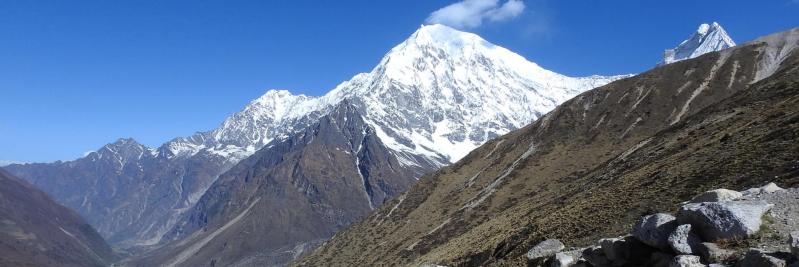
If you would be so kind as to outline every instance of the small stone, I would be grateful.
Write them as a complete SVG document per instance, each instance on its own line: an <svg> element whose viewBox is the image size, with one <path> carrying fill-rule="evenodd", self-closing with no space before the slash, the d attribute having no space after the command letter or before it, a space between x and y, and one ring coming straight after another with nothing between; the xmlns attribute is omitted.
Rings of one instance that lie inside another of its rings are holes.
<svg viewBox="0 0 799 267"><path fill-rule="evenodd" d="M634 227L631 235L645 244L656 248L665 249L669 248L668 237L678 225L675 217L670 214L662 213L650 215L642 217Z"/></svg>
<svg viewBox="0 0 799 267"><path fill-rule="evenodd" d="M766 252L762 250L756 249L750 249L744 256L736 265L740 267L786 267L787 265L786 261L770 255Z"/></svg>
<svg viewBox="0 0 799 267"><path fill-rule="evenodd" d="M528 259L533 260L539 260L551 257L565 248L565 245L560 241L556 239L549 239L544 241L543 241L538 244L528 251L526 255Z"/></svg>
<svg viewBox="0 0 799 267"><path fill-rule="evenodd" d="M702 267L707 266L700 262L700 258L698 256L688 255L681 255L674 257L669 266L672 267Z"/></svg>
<svg viewBox="0 0 799 267"><path fill-rule="evenodd" d="M712 263L707 266L709 267L730 267L729 265L717 263Z"/></svg>
<svg viewBox="0 0 799 267"><path fill-rule="evenodd" d="M677 221L682 224L691 224L704 241L713 241L736 238L747 238L758 232L762 223L762 216L774 206L764 201L723 201L721 202L714 202L692 203L682 206L677 215Z"/></svg>
<svg viewBox="0 0 799 267"><path fill-rule="evenodd" d="M785 190L774 183L772 182L768 184L758 188L752 188L742 191L743 196L751 196L755 195L773 193L778 191Z"/></svg>
<svg viewBox="0 0 799 267"><path fill-rule="evenodd" d="M700 244L697 248L697 253L703 261L713 263L718 263L727 261L735 255L735 251L719 248L717 244L709 242L705 242Z"/></svg>
<svg viewBox="0 0 799 267"><path fill-rule="evenodd" d="M568 251L564 251L556 253L551 265L553 267L571 267L577 264L578 261L583 253L583 250L570 250Z"/></svg>
<svg viewBox="0 0 799 267"><path fill-rule="evenodd" d="M795 257L799 258L799 231L794 231L789 234L789 246L791 251L795 256Z"/></svg>
<svg viewBox="0 0 799 267"><path fill-rule="evenodd" d="M691 231L691 224L684 224L677 227L673 233L668 237L668 242L671 248L676 252L680 254L684 254L688 255L697 253L697 249L701 242L698 236Z"/></svg>
<svg viewBox="0 0 799 267"><path fill-rule="evenodd" d="M771 182L766 185L760 188L762 193L773 193L775 192L784 190L784 189L776 185L775 183Z"/></svg>
<svg viewBox="0 0 799 267"><path fill-rule="evenodd" d="M744 195L737 191L726 189L718 189L714 190L708 191L692 199L689 203L713 202L726 201L730 201L735 200L742 197Z"/></svg>

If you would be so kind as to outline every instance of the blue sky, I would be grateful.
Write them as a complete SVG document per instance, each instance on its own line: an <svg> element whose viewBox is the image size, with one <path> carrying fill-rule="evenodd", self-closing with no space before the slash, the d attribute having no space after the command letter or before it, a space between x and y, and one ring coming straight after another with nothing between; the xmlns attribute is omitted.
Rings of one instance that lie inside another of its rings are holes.
<svg viewBox="0 0 799 267"><path fill-rule="evenodd" d="M406 38L438 10L459 1L428 0L410 1L323 1L319 0L271 1L116 1L0 0L0 161L34 162L72 159L121 137L132 137L147 145L156 146L172 138L214 128L228 115L238 110L270 88L284 88L296 93L320 95L357 73L369 71L389 49ZM507 0L469 0L497 3L482 14L479 25L450 18L449 23L482 36L493 43L506 47L549 69L569 75L638 73L652 67L660 58L663 49L672 47L685 38L702 22L719 21L738 43L766 34L799 26L799 0L721 1L525 0L520 7L502 9Z"/></svg>

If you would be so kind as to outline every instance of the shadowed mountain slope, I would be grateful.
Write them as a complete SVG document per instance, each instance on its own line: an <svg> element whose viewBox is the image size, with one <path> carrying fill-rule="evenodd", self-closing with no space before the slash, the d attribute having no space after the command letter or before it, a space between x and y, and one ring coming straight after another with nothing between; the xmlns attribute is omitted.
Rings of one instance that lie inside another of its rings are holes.
<svg viewBox="0 0 799 267"><path fill-rule="evenodd" d="M156 264L187 266L236 265L278 265L285 264L300 254L332 236L335 232L356 221L390 198L407 189L414 181L418 170L402 164L377 137L374 129L365 122L352 104L344 102L316 124L288 139L271 143L265 148L242 162L220 177L183 221L168 236L172 242L143 259L132 262L131 265L150 266Z"/></svg>
<svg viewBox="0 0 799 267"><path fill-rule="evenodd" d="M26 182L10 175L0 167L0 266L106 266L116 259L112 250L95 230L74 212L54 202L47 195Z"/></svg>

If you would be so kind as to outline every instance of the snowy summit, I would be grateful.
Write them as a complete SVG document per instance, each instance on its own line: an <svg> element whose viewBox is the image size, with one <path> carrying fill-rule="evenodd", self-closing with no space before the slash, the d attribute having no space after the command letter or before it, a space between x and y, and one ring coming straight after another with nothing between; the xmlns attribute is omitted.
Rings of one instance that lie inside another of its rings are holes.
<svg viewBox="0 0 799 267"><path fill-rule="evenodd" d="M371 72L358 74L321 97L293 95L286 91L270 91L240 112L232 116L208 138L203 140L206 148L219 147L220 143L239 148L239 155L245 156L262 147L270 141L302 128L343 100L347 100L359 107L363 117L377 132L381 140L396 153L405 164L443 166L458 160L471 150L490 139L526 125L568 99L582 92L628 76L607 76L569 77L547 70L511 51L493 44L474 34L460 31L440 24L422 26L406 40L389 51ZM427 162L414 162L417 155Z"/></svg>
<svg viewBox="0 0 799 267"><path fill-rule="evenodd" d="M736 45L735 43L719 23L714 22L711 24L701 24L695 33L691 35L688 39L682 42L676 47L672 49L667 49L664 53L664 58L658 65L668 64L687 59L694 58L707 53L722 50Z"/></svg>

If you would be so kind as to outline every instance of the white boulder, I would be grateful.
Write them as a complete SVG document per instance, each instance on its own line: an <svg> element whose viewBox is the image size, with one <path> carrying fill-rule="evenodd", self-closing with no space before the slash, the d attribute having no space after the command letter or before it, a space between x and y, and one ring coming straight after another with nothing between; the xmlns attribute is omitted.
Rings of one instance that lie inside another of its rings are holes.
<svg viewBox="0 0 799 267"><path fill-rule="evenodd" d="M721 202L712 202L692 203L682 206L677 215L677 221L681 224L691 224L702 239L709 241L714 241L735 238L746 238L751 236L758 232L762 223L762 216L774 206L764 201L723 201Z"/></svg>
<svg viewBox="0 0 799 267"><path fill-rule="evenodd" d="M708 191L700 195L693 198L689 203L711 202L728 201L736 200L742 197L744 195L737 191L726 189L717 189Z"/></svg>
<svg viewBox="0 0 799 267"><path fill-rule="evenodd" d="M556 253L551 265L553 267L569 267L573 266L577 263L581 256L584 250L570 250L568 251L564 251Z"/></svg>
<svg viewBox="0 0 799 267"><path fill-rule="evenodd" d="M533 260L539 260L548 258L553 256L557 253L563 250L565 246L562 242L556 239L549 239L544 241L543 241L538 244L528 251L526 255L528 259Z"/></svg>

